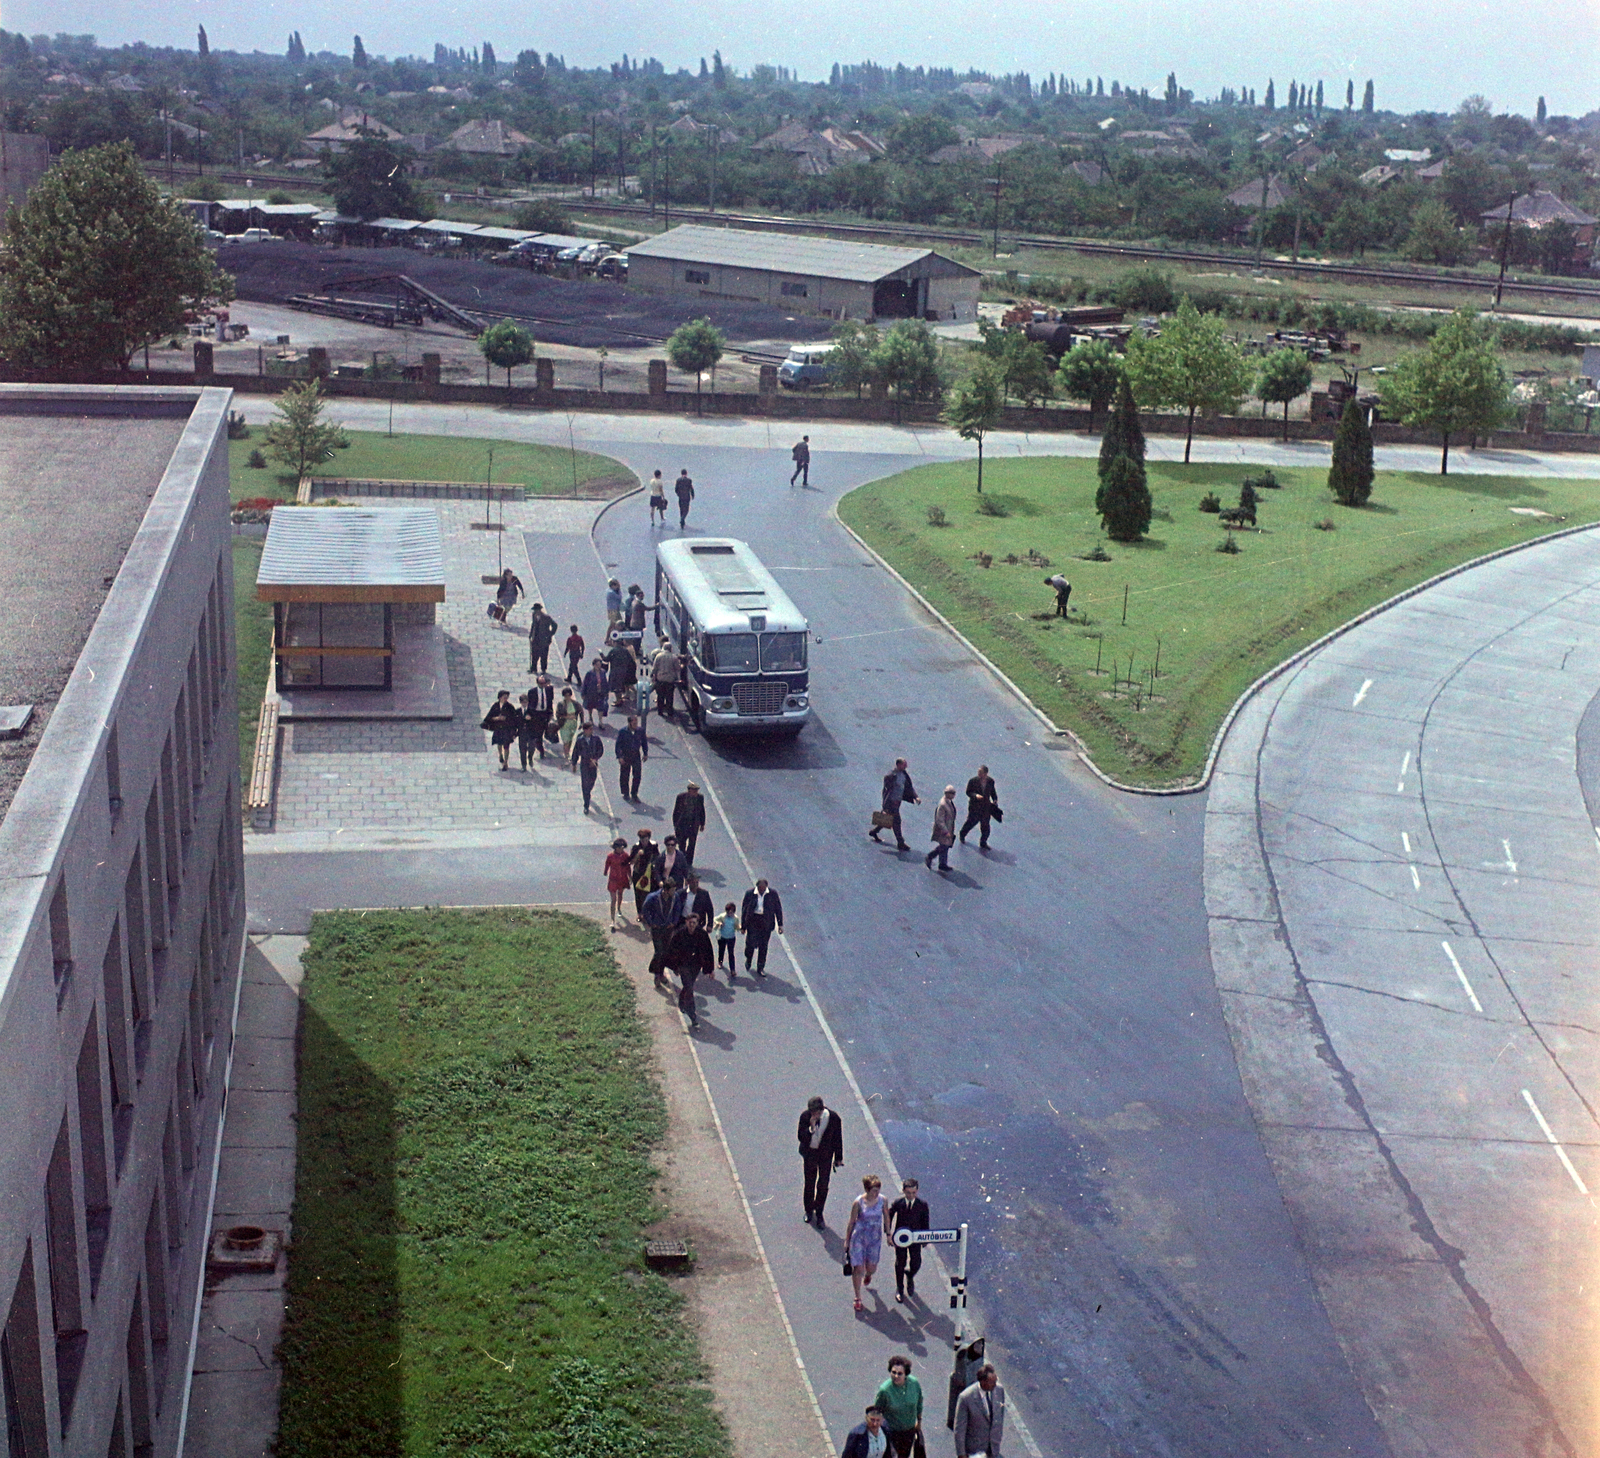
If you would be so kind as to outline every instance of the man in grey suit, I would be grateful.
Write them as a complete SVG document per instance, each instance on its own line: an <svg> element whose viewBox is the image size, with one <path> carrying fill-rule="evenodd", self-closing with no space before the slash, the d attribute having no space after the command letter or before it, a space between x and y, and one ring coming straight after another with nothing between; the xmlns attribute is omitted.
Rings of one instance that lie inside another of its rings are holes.
<svg viewBox="0 0 1600 1458"><path fill-rule="evenodd" d="M956 1458L975 1458L979 1455L1000 1458L1005 1412L1005 1394L993 1365L986 1363L978 1368L976 1381L961 1393L955 1410L954 1433Z"/></svg>

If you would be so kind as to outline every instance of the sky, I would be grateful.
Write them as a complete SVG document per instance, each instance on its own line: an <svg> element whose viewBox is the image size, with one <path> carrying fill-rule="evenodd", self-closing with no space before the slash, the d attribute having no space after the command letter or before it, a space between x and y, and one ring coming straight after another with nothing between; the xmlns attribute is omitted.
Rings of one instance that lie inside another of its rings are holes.
<svg viewBox="0 0 1600 1458"><path fill-rule="evenodd" d="M762 62L791 67L802 79L825 80L833 61L871 60L1043 75L1097 76L1160 92L1170 70L1201 99L1226 86L1264 89L1270 77L1281 100L1290 81L1325 83L1328 100L1342 99L1345 82L1374 80L1380 109L1444 111L1473 93L1487 97L1496 110L1531 115L1541 94L1552 114L1581 115L1600 107L1600 0L1366 0L1360 4L1327 0L1124 0L1113 6L1094 0L876 0L848 5L832 0L761 6L735 0L553 0L537 8L510 0L352 7L340 0L178 0L153 8L144 0L0 0L0 25L13 31L91 33L104 45L135 41L193 47L197 25L205 24L212 49L283 51L289 31L299 30L309 50L349 53L353 17L369 54L431 56L435 42L470 48L488 40L503 61L525 48L564 55L569 64L587 67L629 57L658 57L669 69L694 68L715 49L740 72Z"/></svg>

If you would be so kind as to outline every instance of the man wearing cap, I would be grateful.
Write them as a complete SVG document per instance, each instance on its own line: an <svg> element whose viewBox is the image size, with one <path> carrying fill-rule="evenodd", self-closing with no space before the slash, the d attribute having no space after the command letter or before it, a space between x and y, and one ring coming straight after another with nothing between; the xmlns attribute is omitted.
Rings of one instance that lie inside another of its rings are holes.
<svg viewBox="0 0 1600 1458"><path fill-rule="evenodd" d="M940 873L949 873L948 852L956 837L956 791L954 785L947 785L934 812L931 836L932 848L924 859L929 870L933 869L933 860L938 857Z"/></svg>
<svg viewBox="0 0 1600 1458"><path fill-rule="evenodd" d="M673 807L672 820L678 842L686 860L692 865L698 836L706 823L705 806L697 784L689 781L685 791L677 796Z"/></svg>

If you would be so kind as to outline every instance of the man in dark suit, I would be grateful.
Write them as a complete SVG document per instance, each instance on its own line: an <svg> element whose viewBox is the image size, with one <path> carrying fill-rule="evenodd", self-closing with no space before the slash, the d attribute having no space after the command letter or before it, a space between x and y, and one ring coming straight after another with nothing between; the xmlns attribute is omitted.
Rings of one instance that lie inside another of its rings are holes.
<svg viewBox="0 0 1600 1458"><path fill-rule="evenodd" d="M680 980L679 1009L688 1019L692 1028L698 1028L699 1024L694 998L694 986L699 975L713 975L714 958L708 934L694 913L689 911L669 938L663 960L665 965L677 974Z"/></svg>
<svg viewBox="0 0 1600 1458"><path fill-rule="evenodd" d="M615 745L615 753L619 763L619 794L625 800L638 799L643 761L648 758L648 739L636 715L630 714L625 728L618 733Z"/></svg>
<svg viewBox="0 0 1600 1458"><path fill-rule="evenodd" d="M824 1225L824 1209L833 1171L843 1167L842 1138L842 1121L836 1113L828 1109L820 1096L813 1096L798 1121L797 1140L804 1167L804 1219L820 1228Z"/></svg>
<svg viewBox="0 0 1600 1458"><path fill-rule="evenodd" d="M890 771L883 778L881 806L883 811L891 817L891 826L896 836L897 849L904 851L910 848L903 835L900 810L902 804L908 801L914 804L920 803L907 768L907 760L899 757ZM869 833L869 838L878 842L881 827L875 824Z"/></svg>
<svg viewBox="0 0 1600 1458"><path fill-rule="evenodd" d="M919 1182L912 1177L902 1182L902 1196L890 1205L885 1228L886 1236L891 1238L897 1230L925 1231L931 1228L929 1205L919 1197ZM895 1267L896 1301L903 1302L908 1294L915 1298L915 1279L922 1262L923 1248L920 1243L906 1247L895 1246Z"/></svg>
<svg viewBox="0 0 1600 1458"><path fill-rule="evenodd" d="M593 728L587 726L573 743L573 758L578 766L584 813L589 813L591 809L591 798L598 775L598 765L605 752L604 742Z"/></svg>
<svg viewBox="0 0 1600 1458"><path fill-rule="evenodd" d="M706 814L704 801L696 782L689 782L685 790L676 797L672 813L673 826L679 846L689 863L693 863L698 836L706 824Z"/></svg>
<svg viewBox="0 0 1600 1458"><path fill-rule="evenodd" d="M548 672L548 654L558 627L554 618L544 610L542 603L533 604L532 619L529 632L530 650L530 673Z"/></svg>
<svg viewBox="0 0 1600 1458"><path fill-rule="evenodd" d="M954 1428L956 1458L973 1458L980 1454L990 1458L1000 1458L1005 1414L1005 1391L998 1383L996 1371L991 1364L985 1363L978 1369L976 1382L964 1390L957 1401Z"/></svg>
<svg viewBox="0 0 1600 1458"><path fill-rule="evenodd" d="M963 844L974 825L980 828L980 849L987 849L989 843L991 819L1003 819L1003 813L999 807L997 786L986 765L980 765L977 774L968 780L965 788L968 804L967 816L959 832L959 837Z"/></svg>
<svg viewBox="0 0 1600 1458"><path fill-rule="evenodd" d="M783 933L783 912L779 894L770 889L765 878L759 878L754 888L744 893L738 926L745 932L744 965L747 972L752 971L752 958L755 958L755 975L763 978L770 936L773 930Z"/></svg>
<svg viewBox="0 0 1600 1458"><path fill-rule="evenodd" d="M544 746L547 728L554 709L555 697L554 688L547 674L541 672L534 686L527 694L526 729L537 747L538 757L542 759L545 755Z"/></svg>

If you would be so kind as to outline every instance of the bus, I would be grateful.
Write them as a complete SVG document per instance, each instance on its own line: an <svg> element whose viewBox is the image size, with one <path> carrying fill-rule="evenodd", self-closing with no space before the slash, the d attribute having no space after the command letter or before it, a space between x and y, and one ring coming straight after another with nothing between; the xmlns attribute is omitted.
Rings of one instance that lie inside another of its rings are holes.
<svg viewBox="0 0 1600 1458"><path fill-rule="evenodd" d="M680 689L697 701L703 731L797 734L810 717L807 621L746 542L729 538L696 538L663 541L656 550L656 596L659 627L688 664Z"/></svg>

